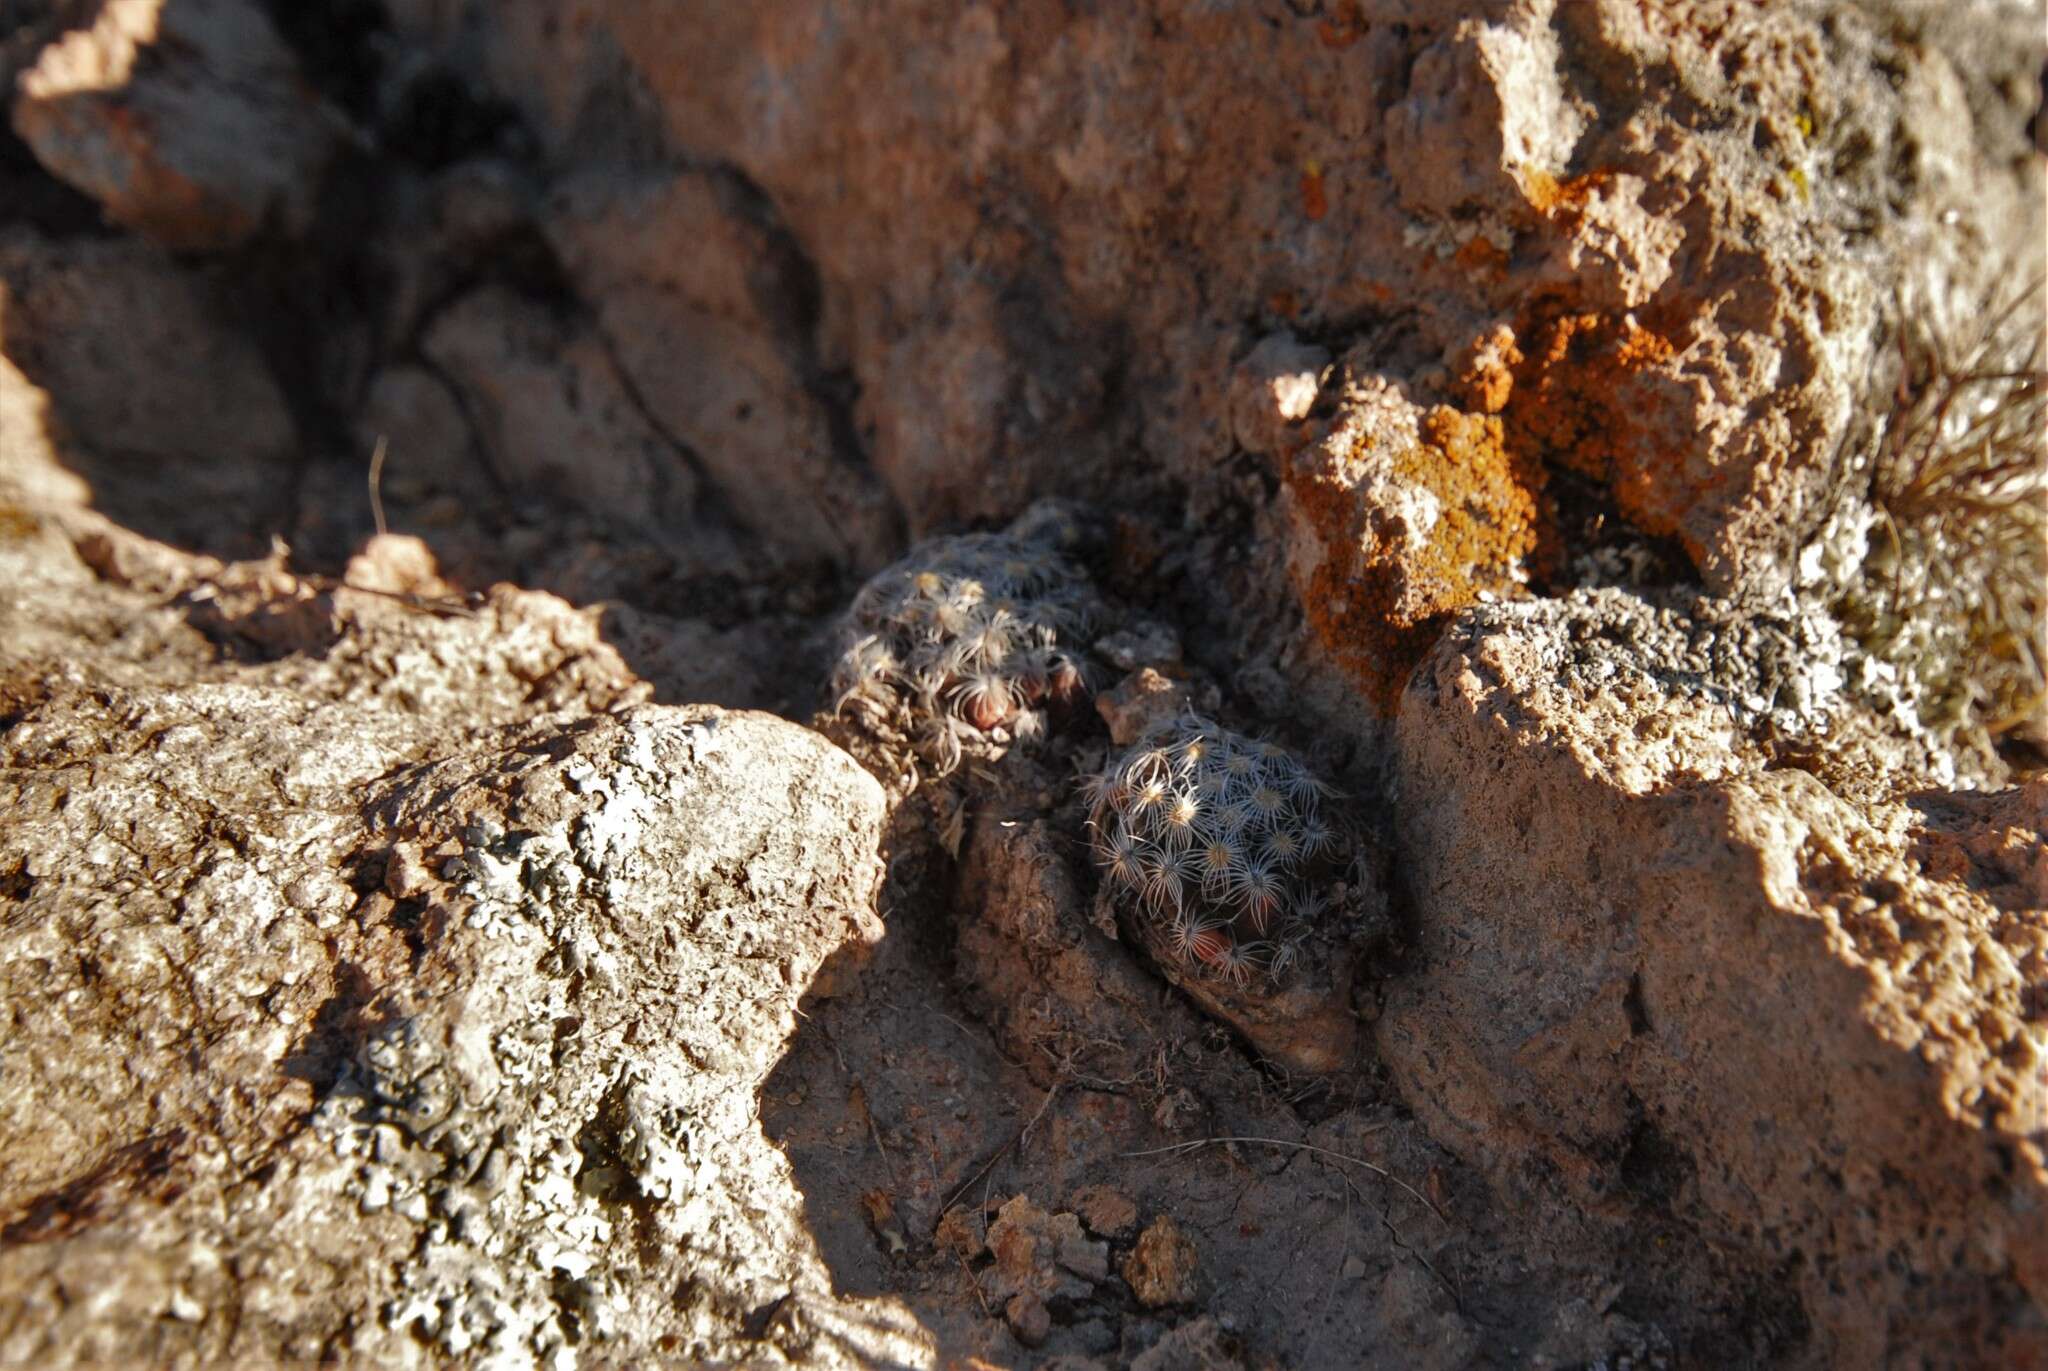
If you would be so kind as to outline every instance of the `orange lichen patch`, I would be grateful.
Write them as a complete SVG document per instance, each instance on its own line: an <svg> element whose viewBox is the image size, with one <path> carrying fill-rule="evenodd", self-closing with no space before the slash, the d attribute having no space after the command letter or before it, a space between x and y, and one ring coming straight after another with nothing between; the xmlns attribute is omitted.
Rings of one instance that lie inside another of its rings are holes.
<svg viewBox="0 0 2048 1371"><path fill-rule="evenodd" d="M1561 182L1547 172L1533 168L1524 168L1519 178L1524 196L1531 206L1541 213L1554 216L1567 216L1579 213L1593 194L1612 179L1613 172L1605 170L1590 171Z"/></svg>
<svg viewBox="0 0 2048 1371"><path fill-rule="evenodd" d="M1487 414L1500 414L1512 396L1516 369L1525 359L1516 342L1513 330L1502 324L1489 332L1474 339L1458 363L1454 379L1456 389L1468 408Z"/></svg>
<svg viewBox="0 0 2048 1371"><path fill-rule="evenodd" d="M1407 455L1397 468L1405 478L1432 490L1444 511L1424 550L1407 571L1417 607L1406 612L1418 622L1439 618L1473 602L1480 590L1506 590L1514 584L1514 574L1538 548L1545 475L1540 465L1515 457L1505 446L1503 425L1499 417L1467 413L1437 405L1422 420L1424 444Z"/></svg>
<svg viewBox="0 0 2048 1371"><path fill-rule="evenodd" d="M1309 624L1325 647L1381 710L1390 714L1406 681L1453 614L1476 601L1482 591L1509 592L1525 580L1527 563L1549 542L1550 520L1541 467L1510 455L1500 418L1438 406L1422 417L1420 442L1394 455L1392 469L1400 484L1429 494L1438 509L1435 523L1412 537L1381 542L1363 531L1357 489L1334 474L1345 462L1291 462L1285 480L1322 546L1323 556L1299 590Z"/></svg>
<svg viewBox="0 0 2048 1371"><path fill-rule="evenodd" d="M1299 186L1303 214L1312 221L1318 221L1325 217L1329 207L1322 170L1318 163L1310 162L1301 175Z"/></svg>
<svg viewBox="0 0 2048 1371"><path fill-rule="evenodd" d="M1334 50L1340 50L1350 47L1366 32L1366 22L1356 0L1341 0L1332 18L1319 22L1317 28L1318 36L1323 45Z"/></svg>
<svg viewBox="0 0 2048 1371"><path fill-rule="evenodd" d="M1497 275L1503 271L1509 262L1508 254L1482 235L1476 234L1454 253L1453 260L1458 267L1469 272L1484 272Z"/></svg>
<svg viewBox="0 0 2048 1371"><path fill-rule="evenodd" d="M1644 394L1634 379L1669 360L1677 351L1668 334L1630 317L1571 311L1552 304L1537 308L1534 318L1517 330L1520 360L1513 365L1512 392L1504 411L1509 447L1529 460L1560 465L1608 485L1623 513L1644 532L1666 536L1677 532L1675 512L1689 503L1663 488L1673 464L1660 460L1644 419Z"/></svg>

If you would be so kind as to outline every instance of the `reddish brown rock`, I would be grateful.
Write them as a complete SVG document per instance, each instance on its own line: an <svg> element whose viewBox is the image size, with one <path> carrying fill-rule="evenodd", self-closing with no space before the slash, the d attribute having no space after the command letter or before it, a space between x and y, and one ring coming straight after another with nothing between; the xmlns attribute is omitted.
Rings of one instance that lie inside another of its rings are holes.
<svg viewBox="0 0 2048 1371"><path fill-rule="evenodd" d="M251 0L109 0L89 27L74 29L49 45L20 77L13 112L13 128L47 169L97 200L109 218L179 251L220 250L244 243L268 224L298 232L309 224L324 167L342 143L343 121L313 92L261 6Z"/></svg>
<svg viewBox="0 0 2048 1371"><path fill-rule="evenodd" d="M1153 1308L1193 1302L1197 1291L1198 1254L1194 1243L1170 1215L1160 1214L1145 1228L1119 1270L1141 1304Z"/></svg>
<svg viewBox="0 0 2048 1371"><path fill-rule="evenodd" d="M690 450L757 538L808 557L824 554L864 571L876 570L896 552L896 514L851 441L849 416L825 376L811 317L817 285L772 204L739 176L699 170L623 181L614 169L571 178L553 197L548 229L619 367L664 433Z"/></svg>
<svg viewBox="0 0 2048 1371"><path fill-rule="evenodd" d="M414 1L393 7L404 32L478 53L487 81L522 108L556 156L584 162L653 145L734 168L765 200L817 272L819 355L860 382L857 424L913 528L1006 515L1048 483L1102 480L1133 455L1199 481L1239 438L1231 363L1281 327L1306 338L1398 313L1407 332L1378 349L1378 369L1411 382L1506 328L1522 361L1493 368L1491 401L1511 463L1571 465L1610 485L1628 518L1681 541L1717 590L1773 587L1839 495L1841 450L1879 348L1871 327L1903 266L1923 267L1967 299L2037 247L2043 221L2029 138L2040 38L2018 13L1766 6L1729 23L1705 9L1533 0L1434 8L1380 1L1342 7L1114 7L1075 16L1027 5L992 5L963 20L885 4L848 17L813 0L783 0L674 22L628 0L586 0L568 26L541 0L490 7L491 24L464 26L465 6ZM622 88L643 93L635 116L596 122L587 113ZM648 311L679 322L701 307L686 297ZM1271 422L1251 418L1247 447L1274 444ZM1422 407L1463 399L1450 374Z"/></svg>
<svg viewBox="0 0 2048 1371"><path fill-rule="evenodd" d="M1096 710L1108 727L1112 743L1119 747L1129 746L1152 730L1193 707L1193 694L1185 683L1174 681L1149 665L1133 672L1114 687L1099 694L1095 701Z"/></svg>
<svg viewBox="0 0 2048 1371"><path fill-rule="evenodd" d="M1051 1317L1043 1302L1035 1296L1027 1293L1020 1293L1010 1298L1005 1305L1006 1322L1019 1343L1028 1348L1036 1348L1044 1343L1051 1330Z"/></svg>
<svg viewBox="0 0 2048 1371"><path fill-rule="evenodd" d="M2048 1300L2048 1102L2042 1064L2048 1061L2048 904L2038 879L2047 793L2039 784L1997 796L1857 797L1854 716L1838 715L1834 760L1776 769L1748 711L1785 686L1743 676L1770 654L1714 646L1755 628L1750 620L1676 622L1664 630L1611 596L1468 619L1427 662L1404 698L1396 732L1404 852L1417 876L1417 967L1391 982L1376 1034L1383 1056L1433 1134L1513 1187L1539 1156L1565 1206L1623 1223L1675 1218L1769 1270L1789 1262L1823 1359L1865 1365L1890 1357L2021 1365L2048 1352L2038 1321L2013 1312Z"/></svg>
<svg viewBox="0 0 2048 1371"><path fill-rule="evenodd" d="M1136 1227L1137 1206L1129 1196L1111 1186L1087 1185L1073 1195L1072 1208L1091 1231L1103 1237L1118 1238L1126 1236Z"/></svg>
<svg viewBox="0 0 2048 1371"><path fill-rule="evenodd" d="M1108 1279L1107 1243L1087 1239L1073 1213L1049 1214L1021 1194L1005 1203L988 1229L987 1246L996 1263L983 1274L983 1289L994 1298L1012 1300L1021 1295L1032 1301L1086 1298L1093 1284Z"/></svg>
<svg viewBox="0 0 2048 1371"><path fill-rule="evenodd" d="M124 238L52 239L18 228L0 232L0 350L40 393L40 437L68 468L89 480L97 507L149 536L231 555L259 554L284 522L293 464L301 455L292 410L258 346L239 329L213 284L146 243Z"/></svg>
<svg viewBox="0 0 2048 1371"><path fill-rule="evenodd" d="M597 509L632 512L655 527L687 528L695 511L698 483L686 453L669 441L636 402L597 335L501 288L487 288L459 301L434 319L423 339L423 352L463 397L492 470L507 486ZM429 460L446 463L449 455L439 452Z"/></svg>

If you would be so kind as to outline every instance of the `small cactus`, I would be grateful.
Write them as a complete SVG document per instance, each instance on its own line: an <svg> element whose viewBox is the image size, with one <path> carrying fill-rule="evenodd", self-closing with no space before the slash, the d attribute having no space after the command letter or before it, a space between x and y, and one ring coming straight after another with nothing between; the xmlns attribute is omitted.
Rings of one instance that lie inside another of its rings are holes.
<svg viewBox="0 0 2048 1371"><path fill-rule="evenodd" d="M1318 908L1311 877L1331 867L1340 843L1319 808L1331 789L1284 748L1245 737L1190 712L1155 728L1105 771L1084 781L1096 858L1112 891L1132 899L1152 943L1188 970L1243 987L1259 976L1277 982L1295 962Z"/></svg>
<svg viewBox="0 0 2048 1371"><path fill-rule="evenodd" d="M1078 644L1095 624L1100 606L1085 576L1052 546L1058 524L1029 511L1008 533L978 533L931 539L871 579L857 595L847 617L846 642L830 679L836 715L853 715L874 734L900 736L937 776L953 771L966 757L994 757L1010 742L1037 740L1046 732L1047 712L1076 705L1089 691L1087 668Z"/></svg>

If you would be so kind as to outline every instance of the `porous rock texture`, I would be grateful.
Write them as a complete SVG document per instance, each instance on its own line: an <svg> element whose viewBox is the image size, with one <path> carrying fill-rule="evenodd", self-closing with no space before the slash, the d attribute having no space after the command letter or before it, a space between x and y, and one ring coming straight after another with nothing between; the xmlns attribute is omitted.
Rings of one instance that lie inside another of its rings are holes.
<svg viewBox="0 0 2048 1371"><path fill-rule="evenodd" d="M785 1157L762 1136L757 1093L795 1026L797 1000L848 979L882 931L874 911L884 804L880 785L818 735L762 712L657 705L585 615L551 595L502 587L471 602L451 593L416 539L376 538L348 567L350 590L296 576L277 558L228 565L138 537L83 507L83 484L48 460L31 386L0 374L0 433L6 440L0 811L0 983L8 1061L0 1091L0 1357L12 1365L571 1364L586 1349L617 1358L855 1366L927 1358L929 1338L889 1299L840 1298L806 1233Z"/></svg>
<svg viewBox="0 0 2048 1371"><path fill-rule="evenodd" d="M1716 590L1779 582L1843 483L1844 449L1880 347L1880 299L1916 261L1965 293L1996 277L2040 222L2025 167L2034 78L2020 14L1993 6L1636 4L1503 0L1449 7L1406 3L1111 6L1076 14L1053 3L841 11L811 0L722 9L689 25L627 0L481 5L413 0L392 7L401 29L452 49L529 117L549 162L564 169L627 153L715 164L754 187L814 264L818 350L861 380L857 416L879 475L918 529L1016 508L1031 490L1109 474L1128 448L1185 480L1232 451L1222 365L1251 349L1243 321L1338 338L1391 313L1407 326L1378 358L1396 376L1421 371L1438 400L1501 419L1518 453L1595 474L1644 530L1679 537Z"/></svg>
<svg viewBox="0 0 2048 1371"><path fill-rule="evenodd" d="M1797 1285L1828 1363L1872 1366L1912 1354L1964 1365L2030 1365L2048 1354L2048 1326L2011 1312L2048 1304L2048 843L2048 786L2039 780L1993 797L1931 790L1860 805L1827 784L1828 761L1769 755L1752 741L1743 703L1774 685L1749 652L1715 665L1714 640L1747 627L1655 611L1606 591L1529 611L1503 609L1461 622L1408 687L1397 728L1403 850L1413 864L1418 970L1394 983L1376 1030L1383 1057L1438 1137L1512 1183L1539 1171L1581 1212L1625 1216L1642 1207L1686 1215L1709 1238L1760 1251Z"/></svg>
<svg viewBox="0 0 2048 1371"><path fill-rule="evenodd" d="M649 5L637 0L0 0L0 871L0 1360L33 1364L1306 1366L1935 1366L2048 1364L2048 1007L2040 759L1928 712L1905 671L1842 627L1884 527L1869 470L1901 377L1896 323L1931 302L1962 319L2041 267L2040 30L2027 5L1889 0L1335 0ZM1181 703L1298 752L1345 791L1366 859L1334 933L1353 956L1307 1002L1192 994L1136 955L1094 865L1075 779ZM860 771L850 723L814 713L855 585L924 535L1000 526L1045 494L1077 498L1102 536L1077 556L1123 625L1088 648L1127 677L1035 746L917 788Z"/></svg>
<svg viewBox="0 0 2048 1371"><path fill-rule="evenodd" d="M10 1364L269 1364L342 1358L367 1364L568 1364L580 1348L608 1357L865 1365L920 1357L926 1339L888 1300L840 1300L806 1236L785 1160L761 1135L755 1093L794 1026L793 1006L826 961L873 939L880 787L824 742L768 715L654 706L480 737L461 755L423 765L419 717L248 685L196 685L47 700L12 727L4 771L11 912L0 957L10 1014L4 1125L11 1147L0 1187L7 1239L0 1274Z"/></svg>

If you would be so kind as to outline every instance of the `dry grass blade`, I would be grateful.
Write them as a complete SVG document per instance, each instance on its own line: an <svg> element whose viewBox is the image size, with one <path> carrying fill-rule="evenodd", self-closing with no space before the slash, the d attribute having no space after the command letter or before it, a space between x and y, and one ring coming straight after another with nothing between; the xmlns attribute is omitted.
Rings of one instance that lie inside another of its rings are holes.
<svg viewBox="0 0 2048 1371"><path fill-rule="evenodd" d="M1216 1136L1191 1140L1159 1148L1124 1153L1119 1155L1130 1158L1169 1154L1182 1155L1212 1144L1251 1144L1293 1149L1360 1166L1380 1176L1410 1195L1423 1205L1442 1222L1449 1223L1447 1216L1421 1192L1383 1168L1364 1159L1311 1144L1286 1140L1252 1136Z"/></svg>
<svg viewBox="0 0 2048 1371"><path fill-rule="evenodd" d="M1858 582L1837 605L1842 620L1872 654L1895 664L1916 688L1922 720L1964 745L1988 743L2038 717L2048 697L2048 323L2038 278L1961 323L1931 305L1901 300L1898 385L1870 471L1870 499L1879 521Z"/></svg>

